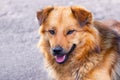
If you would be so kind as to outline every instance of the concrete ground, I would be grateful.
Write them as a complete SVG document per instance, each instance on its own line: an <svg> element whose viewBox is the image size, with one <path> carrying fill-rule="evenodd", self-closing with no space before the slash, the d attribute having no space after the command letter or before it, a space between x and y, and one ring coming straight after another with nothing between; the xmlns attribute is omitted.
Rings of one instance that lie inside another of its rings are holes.
<svg viewBox="0 0 120 80"><path fill-rule="evenodd" d="M120 20L120 0L0 0L0 80L51 80L47 75L44 68L43 57L36 45L40 37L38 33L38 30L39 26L36 17L36 11L37 11L46 6L51 5L67 6L74 5L81 5L85 7L90 10L93 14L95 19L103 20L106 19L115 19Z"/></svg>

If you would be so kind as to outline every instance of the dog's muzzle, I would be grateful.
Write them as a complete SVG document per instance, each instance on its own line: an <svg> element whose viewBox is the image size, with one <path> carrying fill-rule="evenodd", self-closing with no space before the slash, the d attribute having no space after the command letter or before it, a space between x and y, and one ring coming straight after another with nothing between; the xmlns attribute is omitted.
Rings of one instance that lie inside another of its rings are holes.
<svg viewBox="0 0 120 80"><path fill-rule="evenodd" d="M69 56L74 50L76 46L77 45L73 44L69 51L69 52L66 53L62 47L58 46L52 49L52 52L55 57L56 62L60 64L64 63L68 58Z"/></svg>

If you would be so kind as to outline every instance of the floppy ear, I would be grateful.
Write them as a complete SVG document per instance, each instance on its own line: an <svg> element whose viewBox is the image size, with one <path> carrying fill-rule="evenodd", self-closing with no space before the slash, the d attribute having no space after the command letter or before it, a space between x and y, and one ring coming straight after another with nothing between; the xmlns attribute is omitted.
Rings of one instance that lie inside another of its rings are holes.
<svg viewBox="0 0 120 80"><path fill-rule="evenodd" d="M92 16L91 12L89 12L86 10L85 9L73 6L72 8L71 6L71 8L73 15L78 21L81 27L82 26L87 25L92 23Z"/></svg>
<svg viewBox="0 0 120 80"><path fill-rule="evenodd" d="M54 8L52 7L48 7L42 10L37 12L37 18L39 22L40 25L45 21L49 14Z"/></svg>

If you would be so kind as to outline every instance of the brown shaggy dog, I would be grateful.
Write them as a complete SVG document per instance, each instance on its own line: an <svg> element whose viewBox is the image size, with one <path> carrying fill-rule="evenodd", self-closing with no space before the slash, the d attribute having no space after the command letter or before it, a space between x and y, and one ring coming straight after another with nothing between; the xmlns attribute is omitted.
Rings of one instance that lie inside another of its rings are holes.
<svg viewBox="0 0 120 80"><path fill-rule="evenodd" d="M37 13L37 18L40 24L40 33L41 37L40 38L40 42L39 46L44 55L46 61L52 73L51 74L55 80L120 80L120 52L120 34L119 36L120 28L120 23L116 21L109 21L103 22L93 21L93 18L91 12L81 7L73 6L71 7L48 7L38 12Z"/></svg>

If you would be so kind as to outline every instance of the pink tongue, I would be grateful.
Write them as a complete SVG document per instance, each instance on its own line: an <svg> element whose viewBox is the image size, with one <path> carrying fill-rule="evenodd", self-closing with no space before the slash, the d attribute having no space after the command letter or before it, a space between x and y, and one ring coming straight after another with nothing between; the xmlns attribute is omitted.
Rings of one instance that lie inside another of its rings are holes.
<svg viewBox="0 0 120 80"><path fill-rule="evenodd" d="M65 59L66 55L62 55L64 56L55 56L56 61L59 62L63 62Z"/></svg>

